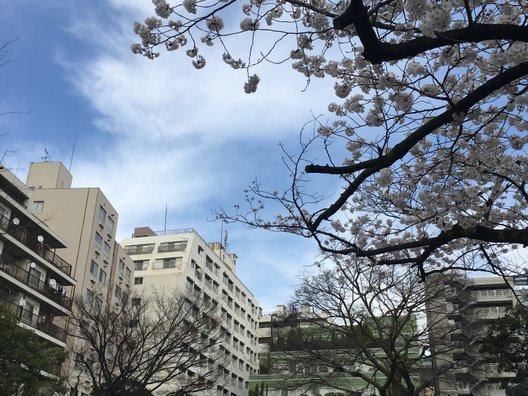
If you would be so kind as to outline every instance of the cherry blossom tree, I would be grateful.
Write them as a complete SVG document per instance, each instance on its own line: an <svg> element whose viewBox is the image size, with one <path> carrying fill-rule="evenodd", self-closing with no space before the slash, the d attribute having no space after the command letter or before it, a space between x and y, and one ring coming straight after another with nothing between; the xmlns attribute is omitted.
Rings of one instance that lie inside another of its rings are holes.
<svg viewBox="0 0 528 396"><path fill-rule="evenodd" d="M235 213L219 213L224 219L240 221L248 225L295 233L315 239L322 250L368 258L372 263L390 265L402 264L415 267L421 276L450 269L480 269L502 274L520 270L507 261L511 250L528 244L527 202L528 163L525 149L527 141L528 4L520 1L347 0L185 0L180 4L169 4L164 0L153 0L156 14L133 26L142 43L132 44L132 51L153 59L159 55L158 49L164 47L169 51L183 49L197 69L206 65L207 46L220 45L226 65L247 72L246 93L254 93L261 79L256 73L263 62L289 64L308 79L327 77L334 80L335 98L328 106L329 119L315 118L314 132L302 134L300 154L287 156L293 181L284 191L268 189L256 182L248 190L249 209L236 207ZM283 210L277 215L262 214L265 202L279 203ZM333 188L324 192L315 177L337 178ZM239 35L247 35L246 46L239 55L231 49L241 50ZM310 158L325 155L315 164ZM477 262L465 258L478 255Z"/></svg>

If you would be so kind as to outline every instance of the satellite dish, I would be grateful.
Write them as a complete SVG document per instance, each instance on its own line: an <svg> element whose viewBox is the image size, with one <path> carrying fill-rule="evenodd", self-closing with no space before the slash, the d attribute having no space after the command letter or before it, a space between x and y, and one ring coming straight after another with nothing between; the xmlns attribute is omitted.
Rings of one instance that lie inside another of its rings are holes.
<svg viewBox="0 0 528 396"><path fill-rule="evenodd" d="M31 262L30 265L31 268L35 268L36 266L35 262Z"/></svg>
<svg viewBox="0 0 528 396"><path fill-rule="evenodd" d="M44 240L43 236L42 235L38 235L37 238L38 242L42 243Z"/></svg>
<svg viewBox="0 0 528 396"><path fill-rule="evenodd" d="M20 224L20 220L19 219L15 217L12 221L14 225L18 225Z"/></svg>

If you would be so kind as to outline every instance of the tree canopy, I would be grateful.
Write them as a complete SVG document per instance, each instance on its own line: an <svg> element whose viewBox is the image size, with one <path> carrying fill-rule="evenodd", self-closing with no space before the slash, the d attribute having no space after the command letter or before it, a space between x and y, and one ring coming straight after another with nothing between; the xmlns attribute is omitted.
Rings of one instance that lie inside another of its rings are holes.
<svg viewBox="0 0 528 396"><path fill-rule="evenodd" d="M521 305L519 305L498 321L494 322L482 344L482 351L494 356L499 364L499 370L502 372L512 372L516 374L516 383L525 383L525 388L528 384L528 309Z"/></svg>
<svg viewBox="0 0 528 396"><path fill-rule="evenodd" d="M164 0L153 0L156 15L133 25L142 42L132 45L132 51L150 58L158 57L160 46L170 51L184 49L196 68L205 67L208 46L216 45L222 48L224 62L234 69L245 69L248 79L243 90L254 93L261 78L257 73L262 62L287 63L307 78L333 78L335 98L328 106L329 118L315 118L316 133L303 137L299 154L287 156L293 184L283 191L254 184L250 187L249 210L237 206L234 214L221 212L220 216L254 226L295 233L315 238L322 250L365 257L377 264L415 266L421 276L453 268L485 270L497 273L518 271L505 254L510 250L528 244L527 192L528 164L526 153L527 134L528 6L525 2L465 0L440 1L424 0L241 0L185 0L171 5ZM312 173L337 178L339 189L324 191L307 177ZM284 209L281 214L260 216L266 201L277 201ZM325 157L312 164L314 149ZM245 48L236 36L246 34ZM469 255L480 260L466 260Z"/></svg>
<svg viewBox="0 0 528 396"><path fill-rule="evenodd" d="M41 339L32 331L19 326L17 318L8 308L0 304L0 395L31 396L42 393L51 395L55 392L63 393L65 390L64 379L58 375L61 364L65 361L67 354L63 348L53 346Z"/></svg>

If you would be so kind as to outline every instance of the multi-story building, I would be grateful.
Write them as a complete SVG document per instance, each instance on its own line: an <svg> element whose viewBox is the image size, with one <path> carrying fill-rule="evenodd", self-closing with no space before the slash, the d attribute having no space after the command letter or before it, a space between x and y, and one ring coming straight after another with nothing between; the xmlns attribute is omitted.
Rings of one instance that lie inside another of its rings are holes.
<svg viewBox="0 0 528 396"><path fill-rule="evenodd" d="M288 309L285 305L278 305L276 311L270 314L261 315L259 321L259 373L250 376L250 390L252 396L376 396L380 394L374 385L380 386L386 382L386 377L378 370L379 366L387 366L392 363L379 343L378 335L388 333L393 324L393 319L388 317L372 318L372 331L358 343L355 342L360 333L352 337L346 328L322 312L315 313L309 304L303 304L298 310L294 305ZM412 378L414 383L419 384L420 367L418 363L420 347L415 343L409 343L408 334L413 338L416 322L414 316L400 331L402 349L406 349L407 358L416 362L409 364L414 368ZM369 322L364 322L365 327L369 328ZM357 347L360 342L365 348Z"/></svg>
<svg viewBox="0 0 528 396"><path fill-rule="evenodd" d="M505 392L500 383L516 375L513 373L499 372L498 365L492 357L482 353L480 341L487 333L490 325L506 314L517 302L514 291L514 281L498 277L467 278L463 277L444 277L438 276L429 281L442 281L446 282L445 297L431 302L428 312L428 320L431 332L432 366L450 364L452 369L441 378L437 380L435 387L436 395L445 396L464 396L468 395L491 396L504 396ZM434 337L438 328L451 329L449 338L445 337L446 332L441 330L442 337ZM435 349L442 348L446 353L435 353ZM449 343L452 348L445 348Z"/></svg>
<svg viewBox="0 0 528 396"><path fill-rule="evenodd" d="M198 293L218 306L222 319L222 333L225 339L221 347L229 357L228 363L224 368L222 378L215 385L210 393L218 395L243 396L248 395L249 375L258 372L257 342L258 304L254 296L236 275L237 256L226 251L219 242L206 243L194 229L154 232L148 227L136 228L132 238L122 241L125 251L134 259L135 267L134 290L143 295L148 295L156 290L171 291L187 291L194 294Z"/></svg>
<svg viewBox="0 0 528 396"><path fill-rule="evenodd" d="M21 326L32 330L41 338L61 347L65 347L68 326L71 315L73 290L76 284L71 265L57 254L57 250L62 254L68 243L30 212L34 205L27 187L1 164L0 166L0 304L7 305L17 316Z"/></svg>
<svg viewBox="0 0 528 396"><path fill-rule="evenodd" d="M40 162L30 164L26 185L30 188L29 194L32 199L32 212L36 216L56 233L62 236L68 246L62 253L65 260L72 265L71 274L77 281L75 297L90 300L104 298L111 304L120 304L123 296L131 290L134 264L115 239L118 217L118 213L99 188L72 188L72 176L61 162ZM74 382L78 389L79 377L77 370L80 357L76 355L76 345L70 345L72 358L67 369L70 385ZM88 394L91 386L88 379L82 377L82 388Z"/></svg>

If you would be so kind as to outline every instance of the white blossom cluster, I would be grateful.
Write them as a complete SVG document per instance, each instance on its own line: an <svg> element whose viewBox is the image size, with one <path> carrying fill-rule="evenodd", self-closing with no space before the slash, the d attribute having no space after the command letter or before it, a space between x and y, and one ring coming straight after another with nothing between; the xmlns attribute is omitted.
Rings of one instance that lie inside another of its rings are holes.
<svg viewBox="0 0 528 396"><path fill-rule="evenodd" d="M370 60L353 26L335 31L331 22L345 11L348 1L312 0L303 4L286 0L243 0L241 4L235 1L188 0L170 5L163 0L153 0L156 15L133 27L141 42L132 45L132 52L152 58L158 56L157 50L162 44L169 50L184 48L197 69L206 65L207 47L220 44L223 61L234 69L245 69L249 78L243 88L246 93L255 93L261 78L256 73L260 63L268 60L273 63L289 62L292 68L310 82L312 78L331 78L336 99L327 106L333 121L317 128L324 150L353 169L344 179L347 186L360 178L364 169L371 170L337 214L320 225L349 238L349 246L364 249L380 249L432 237L457 227L485 226L491 229L528 228L528 192L524 190L528 172L526 149L528 142L527 82L525 76L484 96L475 104L462 110L457 107L489 81L510 69L528 62L528 39L503 39L487 40L474 38L431 47L405 57L379 63ZM381 43L396 46L402 43L441 39L450 32L466 30L470 36L472 26L501 24L521 27L528 13L528 3L505 1L424 0L388 1L363 0ZM434 251L429 259L432 265L444 265L455 257L465 257L476 245L457 238ZM416 246L380 254L380 259L405 260L423 253L424 247ZM246 35L251 42L241 55L239 47L229 48L230 37L239 34ZM415 141L399 156L398 149L422 130L434 124L434 128ZM296 217L290 214L276 220L297 224L305 212ZM386 161L377 168L359 167L379 159ZM346 158L341 157L343 146L347 151ZM390 163L386 158L399 157ZM296 205L286 206L295 212Z"/></svg>

